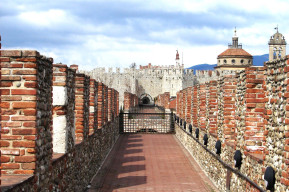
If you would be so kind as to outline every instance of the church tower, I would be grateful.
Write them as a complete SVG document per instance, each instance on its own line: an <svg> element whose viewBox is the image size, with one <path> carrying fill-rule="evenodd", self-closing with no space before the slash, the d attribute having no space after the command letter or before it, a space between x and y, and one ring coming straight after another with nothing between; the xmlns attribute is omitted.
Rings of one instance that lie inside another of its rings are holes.
<svg viewBox="0 0 289 192"><path fill-rule="evenodd" d="M175 58L176 62L176 66L180 66L180 60L178 50L176 50L176 60Z"/></svg>
<svg viewBox="0 0 289 192"><path fill-rule="evenodd" d="M276 60L276 59L280 59L286 56L286 42L284 36L278 31L278 27L276 27L277 32L272 36L271 37L268 44L269 44L269 61Z"/></svg>

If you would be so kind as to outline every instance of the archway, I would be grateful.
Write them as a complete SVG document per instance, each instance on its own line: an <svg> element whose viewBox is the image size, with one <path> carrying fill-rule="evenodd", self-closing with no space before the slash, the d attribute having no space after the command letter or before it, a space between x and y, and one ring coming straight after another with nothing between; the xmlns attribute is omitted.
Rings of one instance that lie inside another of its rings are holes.
<svg viewBox="0 0 289 192"><path fill-rule="evenodd" d="M150 95L145 93L144 95L143 93L140 97L140 104L143 105L153 105L154 103L154 102L151 96Z"/></svg>
<svg viewBox="0 0 289 192"><path fill-rule="evenodd" d="M142 100L142 104L150 104L150 101L148 97L144 97Z"/></svg>

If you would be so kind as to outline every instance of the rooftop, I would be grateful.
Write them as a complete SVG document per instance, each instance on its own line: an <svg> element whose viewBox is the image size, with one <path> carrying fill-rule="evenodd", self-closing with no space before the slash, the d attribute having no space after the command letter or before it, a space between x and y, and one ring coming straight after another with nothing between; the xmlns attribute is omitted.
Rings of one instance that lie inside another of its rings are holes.
<svg viewBox="0 0 289 192"><path fill-rule="evenodd" d="M241 56L252 57L252 55L247 52L243 49L230 48L226 50L225 51L218 55L218 59L219 57L232 56Z"/></svg>

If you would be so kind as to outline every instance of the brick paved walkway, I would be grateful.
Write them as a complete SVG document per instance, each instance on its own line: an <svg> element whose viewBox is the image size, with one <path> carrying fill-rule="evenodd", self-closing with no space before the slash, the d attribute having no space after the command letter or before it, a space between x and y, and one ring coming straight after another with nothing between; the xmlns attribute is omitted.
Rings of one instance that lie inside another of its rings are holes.
<svg viewBox="0 0 289 192"><path fill-rule="evenodd" d="M215 191L215 188L196 163L188 154L178 142L174 135L148 134L132 134L130 135L121 135L117 143L108 158L106 165L103 166L107 169L103 176L95 176L91 186L90 192L96 191L109 192L115 191L126 192L136 192L189 192L194 191L198 192L209 191Z"/></svg>

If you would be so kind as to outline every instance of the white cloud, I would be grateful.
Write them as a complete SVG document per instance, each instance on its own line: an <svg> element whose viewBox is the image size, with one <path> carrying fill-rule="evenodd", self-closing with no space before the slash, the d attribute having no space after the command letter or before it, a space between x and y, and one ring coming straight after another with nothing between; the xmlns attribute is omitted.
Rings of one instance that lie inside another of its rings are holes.
<svg viewBox="0 0 289 192"><path fill-rule="evenodd" d="M186 67L203 63L215 64L217 55L225 50L233 34L234 26L237 26L239 41L245 50L254 55L268 53L268 40L274 32L274 27L279 24L280 32L289 40L289 27L287 23L289 2L284 0L272 1L267 0L259 1L246 0L242 1L234 0L230 1L220 0L216 1L210 0L183 0L179 1L171 0L164 0L132 1L126 0L94 1L90 0L56 1L45 2L33 0L21 1L12 1L4 0L3 4L6 4L5 10L0 8L3 15L0 19L3 23L2 42L4 48L30 48L39 50L43 54L53 57L55 61L69 64L79 64L80 68L91 69L95 67L110 66L128 67L133 62L142 65L150 63L154 65L170 65L174 63L176 49L184 53L184 62Z"/></svg>
<svg viewBox="0 0 289 192"><path fill-rule="evenodd" d="M47 11L42 11L38 12L34 11L30 12L24 12L19 15L19 18L24 22L30 23L30 24L43 27L53 27L54 25L58 25L67 22L68 19L69 21L69 18L66 12L62 10L55 9L51 9Z"/></svg>

